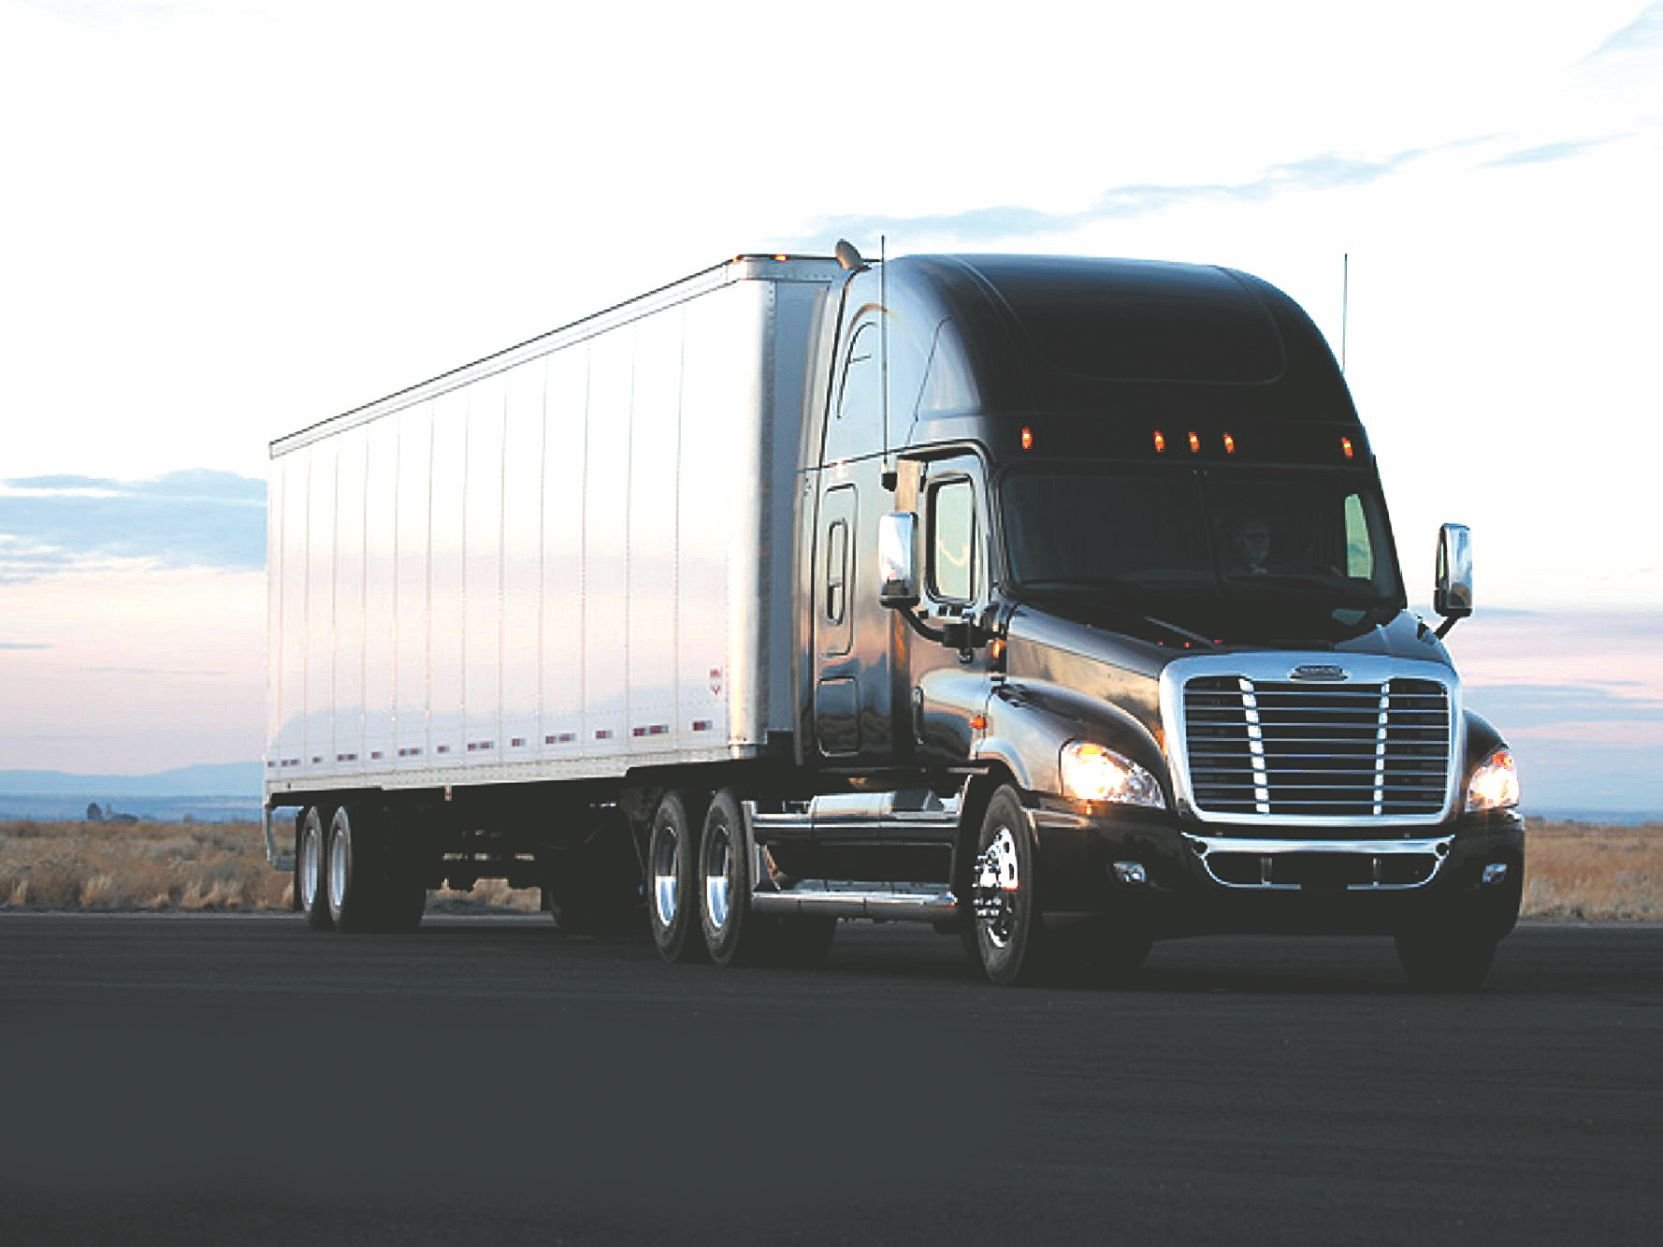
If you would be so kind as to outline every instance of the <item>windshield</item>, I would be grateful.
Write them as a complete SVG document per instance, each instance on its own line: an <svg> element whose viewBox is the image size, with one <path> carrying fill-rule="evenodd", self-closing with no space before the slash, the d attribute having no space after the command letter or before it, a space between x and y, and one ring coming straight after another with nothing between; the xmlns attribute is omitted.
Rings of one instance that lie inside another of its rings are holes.
<svg viewBox="0 0 1663 1247"><path fill-rule="evenodd" d="M1325 619L1344 628L1403 604L1385 509L1374 481L1353 473L1204 469L1156 470L1029 470L1006 476L1001 489L1005 541L1012 577L1026 596L1066 595L1103 601L1198 629L1210 637L1303 628Z"/></svg>

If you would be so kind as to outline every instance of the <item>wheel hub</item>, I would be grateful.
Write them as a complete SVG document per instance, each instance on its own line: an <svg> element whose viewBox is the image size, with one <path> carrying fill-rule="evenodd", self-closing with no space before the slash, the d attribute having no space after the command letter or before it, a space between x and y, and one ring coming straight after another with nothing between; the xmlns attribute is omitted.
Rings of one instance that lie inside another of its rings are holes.
<svg viewBox="0 0 1663 1247"><path fill-rule="evenodd" d="M987 938L996 947L1004 948L1008 943L1014 927L1016 901L1021 885L1016 843L1011 830L1002 826L976 860L973 890L973 902L976 918Z"/></svg>

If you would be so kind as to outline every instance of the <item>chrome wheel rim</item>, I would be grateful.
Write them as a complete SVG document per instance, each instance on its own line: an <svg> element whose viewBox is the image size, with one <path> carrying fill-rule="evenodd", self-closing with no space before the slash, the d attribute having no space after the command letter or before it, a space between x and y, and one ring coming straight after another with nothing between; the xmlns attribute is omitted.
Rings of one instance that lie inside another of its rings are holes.
<svg viewBox="0 0 1663 1247"><path fill-rule="evenodd" d="M719 823L707 829L704 857L704 896L707 915L714 929L721 931L727 927L731 910L731 876L733 860L731 836L727 827Z"/></svg>
<svg viewBox="0 0 1663 1247"><path fill-rule="evenodd" d="M329 856L329 890L331 905L338 910L343 907L347 888L348 860L348 852L347 835L338 833L331 837Z"/></svg>
<svg viewBox="0 0 1663 1247"><path fill-rule="evenodd" d="M662 825L653 850L653 893L655 912L660 924L667 928L674 922L678 906L680 838L670 826Z"/></svg>
<svg viewBox="0 0 1663 1247"><path fill-rule="evenodd" d="M302 905L309 910L315 904L319 890L321 862L321 854L317 827L309 824L303 831L301 851L302 856L300 877Z"/></svg>
<svg viewBox="0 0 1663 1247"><path fill-rule="evenodd" d="M1009 945L1015 925L1017 899L1020 894L1021 882L1016 841L1010 828L1001 826L977 859L973 895L975 911L981 931L991 945L1001 949Z"/></svg>

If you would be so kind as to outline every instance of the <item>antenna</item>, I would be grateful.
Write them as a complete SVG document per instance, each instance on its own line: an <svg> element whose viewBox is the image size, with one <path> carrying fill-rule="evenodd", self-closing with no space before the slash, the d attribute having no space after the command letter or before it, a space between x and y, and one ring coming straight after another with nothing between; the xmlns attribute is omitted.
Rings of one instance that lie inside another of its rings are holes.
<svg viewBox="0 0 1663 1247"><path fill-rule="evenodd" d="M898 477L891 465L888 441L889 407L889 370L888 335L889 313L887 298L886 235L880 234L880 349L882 353L881 368L883 435L883 453L881 473L881 481L884 487L892 492L896 490Z"/></svg>
<svg viewBox="0 0 1663 1247"><path fill-rule="evenodd" d="M1341 364L1342 376L1346 371L1348 328L1349 288L1349 253L1345 252L1343 256L1342 265L1342 315Z"/></svg>

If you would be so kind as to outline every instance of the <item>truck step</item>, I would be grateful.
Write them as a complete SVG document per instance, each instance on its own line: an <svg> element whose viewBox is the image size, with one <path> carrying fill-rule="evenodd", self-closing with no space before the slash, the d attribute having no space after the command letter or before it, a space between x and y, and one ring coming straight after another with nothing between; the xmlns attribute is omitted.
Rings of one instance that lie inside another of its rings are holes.
<svg viewBox="0 0 1663 1247"><path fill-rule="evenodd" d="M787 890L754 892L751 899L753 909L761 913L813 915L900 921L949 922L957 916L957 899L949 889L913 883L854 883L815 880L797 882Z"/></svg>

